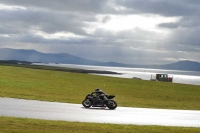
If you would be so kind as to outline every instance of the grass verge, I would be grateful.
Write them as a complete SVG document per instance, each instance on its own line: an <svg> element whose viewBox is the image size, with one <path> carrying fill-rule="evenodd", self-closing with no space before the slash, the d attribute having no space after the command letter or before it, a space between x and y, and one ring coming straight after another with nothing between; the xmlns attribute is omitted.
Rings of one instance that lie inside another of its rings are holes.
<svg viewBox="0 0 200 133"><path fill-rule="evenodd" d="M0 129L0 133L28 133L26 132L33 133L61 133L65 132L70 133L97 133L95 132L102 133L198 133L200 132L200 128L177 127L173 127L153 126L146 126L126 125L108 124L88 123L71 122L59 121L42 120L30 119L18 118L4 117L0 117L0 123L1 127Z"/></svg>

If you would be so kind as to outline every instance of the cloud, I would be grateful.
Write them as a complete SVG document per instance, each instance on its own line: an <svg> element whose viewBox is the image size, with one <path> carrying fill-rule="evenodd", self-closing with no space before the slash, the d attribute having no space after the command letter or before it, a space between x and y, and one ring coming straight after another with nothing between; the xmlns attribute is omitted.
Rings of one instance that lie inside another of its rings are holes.
<svg viewBox="0 0 200 133"><path fill-rule="evenodd" d="M109 16L104 16L102 20L102 23L105 23L109 21L110 19L111 21L111 17Z"/></svg>
<svg viewBox="0 0 200 133"><path fill-rule="evenodd" d="M49 10L57 12L61 11L66 12L70 12L87 13L100 13L104 11L106 9L107 5L107 0L100 0L102 1L96 0L83 0L85 1L76 0L70 1L72 0L64 0L66 1L60 0L56 0L58 1L52 0L48 0L36 1L18 0L19 1L11 0L1 0L0 2L4 4L11 5L15 5L22 6L30 8L37 10Z"/></svg>
<svg viewBox="0 0 200 133"><path fill-rule="evenodd" d="M196 15L198 14L200 10L198 4L200 4L200 2L197 0L193 1L193 2L186 0L177 0L175 1L171 0L165 1L167 0L143 0L145 1L137 0L124 0L120 1L116 1L118 4L123 5L123 6L131 9L132 11L131 13L145 14L143 13L151 14L158 14L164 16L188 16L196 14Z"/></svg>
<svg viewBox="0 0 200 133"><path fill-rule="evenodd" d="M169 23L162 23L158 25L160 27L172 29L170 28L178 28L179 27L178 23L171 22Z"/></svg>
<svg viewBox="0 0 200 133"><path fill-rule="evenodd" d="M0 43L1 47L9 47L14 48L18 47L37 50L41 52L57 52L68 53L90 59L102 61L113 61L127 63L136 63L140 64L145 63L163 63L172 61L185 58L199 61L200 56L198 52L200 49L200 40L198 36L200 32L199 16L200 12L200 1L196 0L191 1L185 0L179 0L175 1L169 0L142 0L109 0L111 1L103 0L64 0L44 0L40 1L14 0L0 0Z"/></svg>

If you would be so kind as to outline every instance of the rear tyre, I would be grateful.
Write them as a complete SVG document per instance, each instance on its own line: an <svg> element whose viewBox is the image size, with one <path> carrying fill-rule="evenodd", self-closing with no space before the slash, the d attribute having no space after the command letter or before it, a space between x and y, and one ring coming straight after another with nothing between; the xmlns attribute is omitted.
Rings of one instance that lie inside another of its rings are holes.
<svg viewBox="0 0 200 133"><path fill-rule="evenodd" d="M106 104L106 106L110 109L115 109L117 107L117 103L113 100L108 100Z"/></svg>
<svg viewBox="0 0 200 133"><path fill-rule="evenodd" d="M84 100L83 99L82 105L86 108L88 108L92 106L92 102L88 99Z"/></svg>

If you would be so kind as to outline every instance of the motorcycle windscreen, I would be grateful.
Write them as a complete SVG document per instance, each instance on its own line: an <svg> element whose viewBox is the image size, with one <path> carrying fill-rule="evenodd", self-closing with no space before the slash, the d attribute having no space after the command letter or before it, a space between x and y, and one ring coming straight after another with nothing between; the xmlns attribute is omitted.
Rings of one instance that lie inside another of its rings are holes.
<svg viewBox="0 0 200 133"><path fill-rule="evenodd" d="M110 95L106 98L111 99L112 99L116 96L114 95Z"/></svg>

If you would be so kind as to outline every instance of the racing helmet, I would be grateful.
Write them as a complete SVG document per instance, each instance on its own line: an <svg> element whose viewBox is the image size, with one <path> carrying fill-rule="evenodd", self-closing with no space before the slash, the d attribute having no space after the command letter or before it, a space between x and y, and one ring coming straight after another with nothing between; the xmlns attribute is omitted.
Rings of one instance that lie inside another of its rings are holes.
<svg viewBox="0 0 200 133"><path fill-rule="evenodd" d="M101 89L97 88L96 87L95 92L99 92L100 90Z"/></svg>

